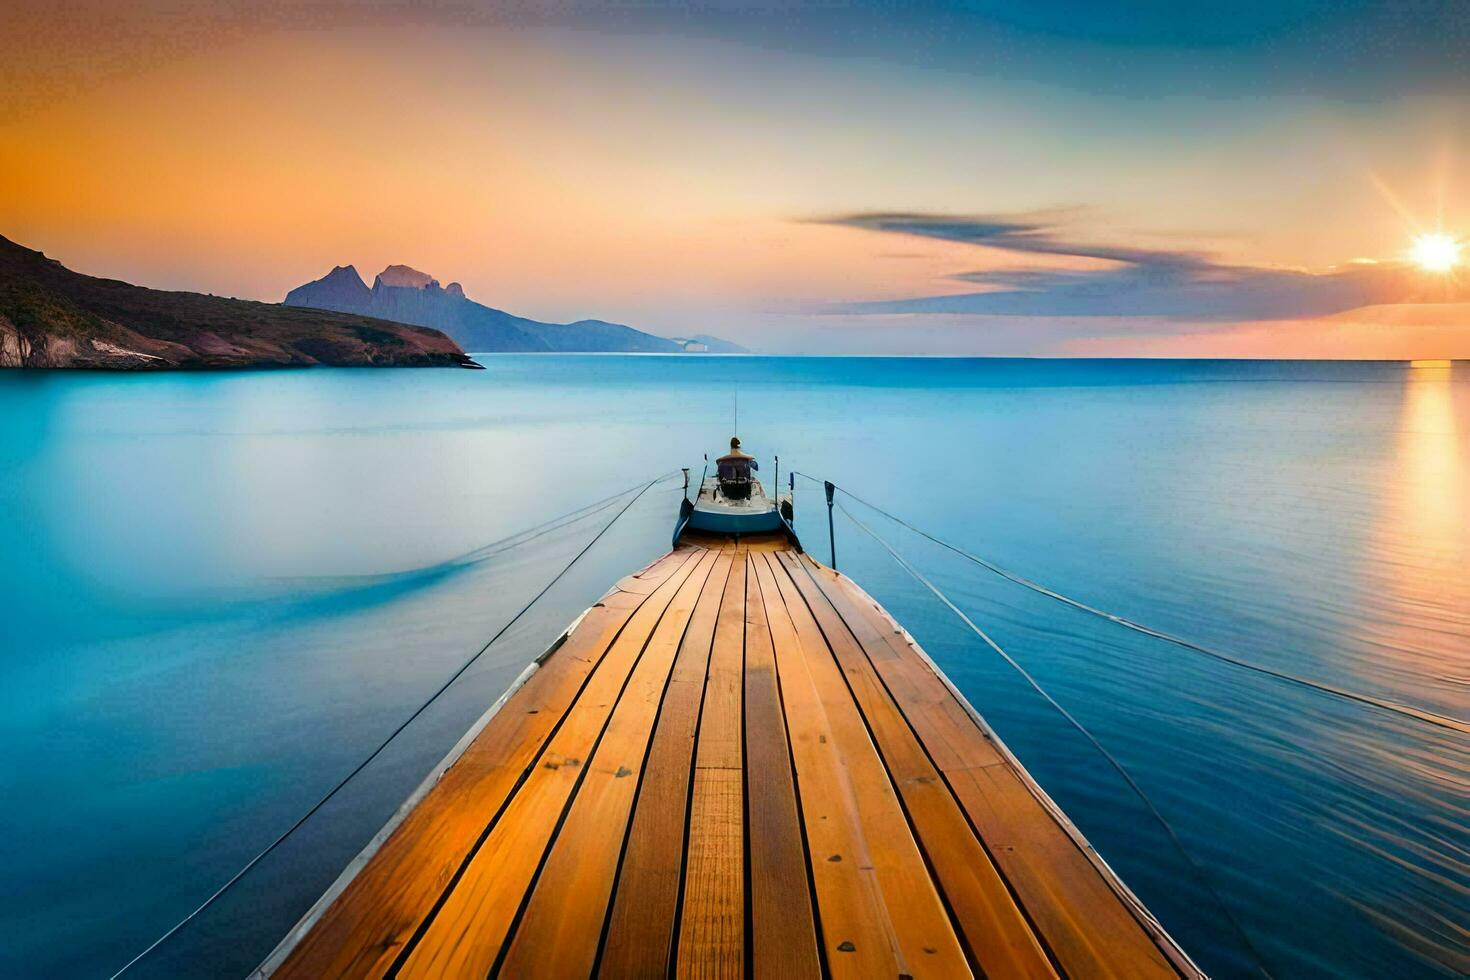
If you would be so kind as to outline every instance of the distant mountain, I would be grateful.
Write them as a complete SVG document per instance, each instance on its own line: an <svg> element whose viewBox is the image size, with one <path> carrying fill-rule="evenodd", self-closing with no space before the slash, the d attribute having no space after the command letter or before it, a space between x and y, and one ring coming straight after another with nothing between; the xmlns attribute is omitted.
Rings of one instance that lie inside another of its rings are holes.
<svg viewBox="0 0 1470 980"><path fill-rule="evenodd" d="M325 365L360 366L478 366L450 339L436 330L356 316L182 292L161 291L75 273L42 254L0 237L0 367L73 368L139 370ZM334 288L353 278L333 271Z"/></svg>
<svg viewBox="0 0 1470 980"><path fill-rule="evenodd" d="M628 352L673 353L686 350L685 343L645 333L624 325L592 319L560 324L531 320L469 300L458 282L444 286L427 274L403 265L391 265L378 275L370 289L353 266L336 266L329 275L291 290L285 297L285 305L361 314L434 327L457 341L465 350L480 352ZM714 337L707 339L721 345L735 347Z"/></svg>
<svg viewBox="0 0 1470 980"><path fill-rule="evenodd" d="M335 267L327 276L301 287L296 292L309 289L318 300L315 308L349 312L353 312L370 302L372 294L353 265ZM285 305L301 305L291 303L289 294Z"/></svg>

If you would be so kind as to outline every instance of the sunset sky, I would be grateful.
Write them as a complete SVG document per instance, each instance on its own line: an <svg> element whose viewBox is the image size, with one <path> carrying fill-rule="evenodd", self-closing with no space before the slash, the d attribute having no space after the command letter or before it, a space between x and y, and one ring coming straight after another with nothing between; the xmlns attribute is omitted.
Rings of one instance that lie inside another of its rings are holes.
<svg viewBox="0 0 1470 980"><path fill-rule="evenodd" d="M633 4L611 8L553 3L7 1L0 13L8 57L0 68L0 233L81 271L156 286L270 300L340 264L355 264L368 281L388 263L409 263L491 305L544 320L601 317L663 334L712 333L770 352L1389 357L1470 356L1469 266L1434 272L1409 259L1417 235L1470 235L1470 4L1249 1L1176 12L1177 4L999 3L948 5Z"/></svg>

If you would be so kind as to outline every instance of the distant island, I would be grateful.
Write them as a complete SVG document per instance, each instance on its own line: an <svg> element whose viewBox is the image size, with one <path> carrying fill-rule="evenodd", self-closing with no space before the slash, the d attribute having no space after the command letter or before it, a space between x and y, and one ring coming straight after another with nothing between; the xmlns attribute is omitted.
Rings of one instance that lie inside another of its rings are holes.
<svg viewBox="0 0 1470 980"><path fill-rule="evenodd" d="M458 282L443 286L433 277L404 265L388 266L369 288L353 266L339 266L324 277L290 290L283 305L151 288L76 273L45 255L0 236L0 367L129 370L211 369L325 365L336 366L481 367L464 351L501 352L748 353L745 348L711 335L663 338L620 324L591 319L562 324L527 319L469 300Z"/></svg>
<svg viewBox="0 0 1470 980"><path fill-rule="evenodd" d="M405 265L390 265L378 275L370 289L353 265L338 266L323 277L290 290L283 301L289 306L358 314L435 328L446 334L469 352L516 352L749 353L743 347L707 334L680 338L659 337L625 325L594 319L552 324L521 317L468 299L457 281L444 286L434 277Z"/></svg>
<svg viewBox="0 0 1470 980"><path fill-rule="evenodd" d="M323 365L389 367L480 367L453 340L434 329L355 314L306 309L192 293L156 290L73 272L47 256L0 237L0 367L129 370L216 369Z"/></svg>

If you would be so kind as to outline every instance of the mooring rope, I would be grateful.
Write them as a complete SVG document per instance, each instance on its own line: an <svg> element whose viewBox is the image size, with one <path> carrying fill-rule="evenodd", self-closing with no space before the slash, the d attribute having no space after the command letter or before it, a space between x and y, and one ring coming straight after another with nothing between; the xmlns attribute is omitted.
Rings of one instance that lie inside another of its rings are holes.
<svg viewBox="0 0 1470 980"><path fill-rule="evenodd" d="M1020 675L1037 694L1041 697L1090 743L1093 747L1119 774L1165 832L1177 852L1190 868L1198 884L1209 894L1264 976L1272 977L1261 954L1210 881L1203 869L1192 857L1172 827L1124 766L1099 741L1091 732L1045 690L1034 677L937 587L870 528L839 503L836 507L859 528L875 540L900 566L925 587L948 608L973 632Z"/></svg>
<svg viewBox="0 0 1470 980"><path fill-rule="evenodd" d="M1470 721L1389 699L1347 689L1248 661L1090 605L1013 572L951 544L839 486L833 486L844 495L941 547L1013 583L1084 612L1147 636L1164 641L1224 663L1346 700L1370 706L1421 722L1461 733L1470 733ZM805 479L822 483L809 475L797 473Z"/></svg>
<svg viewBox="0 0 1470 980"><path fill-rule="evenodd" d="M429 707L556 584L606 533L649 488L674 474L666 473L597 502L577 509L504 541L522 537L527 541L539 536L553 525L564 526L570 515L590 516L621 496L637 491L555 576L403 721L354 768L319 799L288 828L254 856L212 894L113 974L110 980L116 980L200 915L304 824L387 748L389 744Z"/></svg>
<svg viewBox="0 0 1470 980"><path fill-rule="evenodd" d="M611 507L621 498L638 487L630 487L565 514L477 548L471 551L447 560L444 564L473 564L523 546L531 541L594 515Z"/></svg>

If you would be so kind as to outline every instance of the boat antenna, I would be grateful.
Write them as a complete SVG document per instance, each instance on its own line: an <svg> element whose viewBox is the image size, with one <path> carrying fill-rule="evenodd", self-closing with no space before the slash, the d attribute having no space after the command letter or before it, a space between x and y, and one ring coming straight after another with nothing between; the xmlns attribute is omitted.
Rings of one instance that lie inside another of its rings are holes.
<svg viewBox="0 0 1470 980"><path fill-rule="evenodd" d="M733 410L734 420L733 418L734 430L731 435L738 436L738 387L734 390L733 401Z"/></svg>

